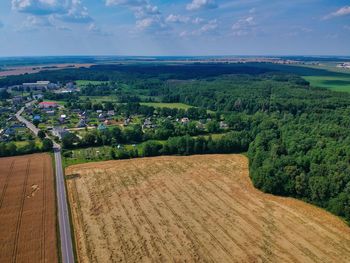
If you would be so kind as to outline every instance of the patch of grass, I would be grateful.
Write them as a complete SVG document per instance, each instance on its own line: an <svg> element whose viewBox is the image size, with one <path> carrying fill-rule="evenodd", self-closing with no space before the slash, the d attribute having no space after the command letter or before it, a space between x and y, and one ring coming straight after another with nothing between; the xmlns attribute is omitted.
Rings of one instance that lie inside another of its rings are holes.
<svg viewBox="0 0 350 263"><path fill-rule="evenodd" d="M65 102L64 101L50 100L43 100L46 102L54 102L61 106L64 106Z"/></svg>
<svg viewBox="0 0 350 263"><path fill-rule="evenodd" d="M115 101L113 102L117 101L117 96L113 95L108 95L110 96L80 96L80 99L85 100L88 98L89 98L89 100L96 103L97 102L101 102L112 101L110 102Z"/></svg>
<svg viewBox="0 0 350 263"><path fill-rule="evenodd" d="M96 85L98 85L108 83L108 81L101 81L85 80L78 80L76 81L75 81L78 86L85 86L89 84Z"/></svg>
<svg viewBox="0 0 350 263"><path fill-rule="evenodd" d="M187 104L181 103L168 103L150 102L142 102L141 105L149 106L157 108L169 108L184 109L186 110L192 107L194 106L192 106Z"/></svg>

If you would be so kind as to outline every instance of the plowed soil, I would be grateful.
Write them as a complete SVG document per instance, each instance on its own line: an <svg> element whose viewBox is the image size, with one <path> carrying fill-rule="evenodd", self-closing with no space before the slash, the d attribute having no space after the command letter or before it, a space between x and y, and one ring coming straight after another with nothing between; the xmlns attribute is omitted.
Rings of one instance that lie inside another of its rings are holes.
<svg viewBox="0 0 350 263"><path fill-rule="evenodd" d="M51 158L48 154L36 154L17 157L5 158L0 158L0 262L4 263L11 262L58 262L56 242L56 226L55 203L54 181Z"/></svg>
<svg viewBox="0 0 350 263"><path fill-rule="evenodd" d="M184 157L162 157L92 163L72 166L67 169L69 197L72 209L79 262L294 262L350 262L350 228L338 218L325 211L295 199L278 197L262 193L253 187L248 174L248 161L243 155L207 155Z"/></svg>

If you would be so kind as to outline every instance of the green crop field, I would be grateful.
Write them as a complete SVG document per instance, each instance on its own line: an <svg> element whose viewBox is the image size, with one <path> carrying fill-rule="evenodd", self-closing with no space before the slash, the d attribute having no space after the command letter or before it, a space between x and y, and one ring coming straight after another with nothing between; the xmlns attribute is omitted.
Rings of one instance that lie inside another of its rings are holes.
<svg viewBox="0 0 350 263"><path fill-rule="evenodd" d="M310 82L311 86L318 87L327 88L335 91L350 92L350 75L349 73L349 77L319 76L303 76L303 78L309 82Z"/></svg>

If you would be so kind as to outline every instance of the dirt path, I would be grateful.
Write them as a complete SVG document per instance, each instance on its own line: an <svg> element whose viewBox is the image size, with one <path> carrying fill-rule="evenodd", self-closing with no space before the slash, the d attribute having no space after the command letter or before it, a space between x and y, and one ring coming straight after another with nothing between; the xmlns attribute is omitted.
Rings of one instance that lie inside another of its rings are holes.
<svg viewBox="0 0 350 263"><path fill-rule="evenodd" d="M184 157L163 157L93 163L72 166L67 169L66 174L71 175L68 184L69 197L72 207L79 258L81 262L340 262L350 262L350 228L336 217L318 208L300 201L289 198L282 198L262 193L253 187L248 175L248 163L246 157L239 155L207 155Z"/></svg>

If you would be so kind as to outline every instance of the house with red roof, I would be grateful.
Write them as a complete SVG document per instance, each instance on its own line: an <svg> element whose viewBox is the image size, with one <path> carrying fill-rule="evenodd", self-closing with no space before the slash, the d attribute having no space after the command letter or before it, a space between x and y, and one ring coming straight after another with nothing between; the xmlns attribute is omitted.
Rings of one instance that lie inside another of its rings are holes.
<svg viewBox="0 0 350 263"><path fill-rule="evenodd" d="M56 102L52 102L44 101L40 103L39 104L39 108L43 109L56 108L58 107L58 104Z"/></svg>

